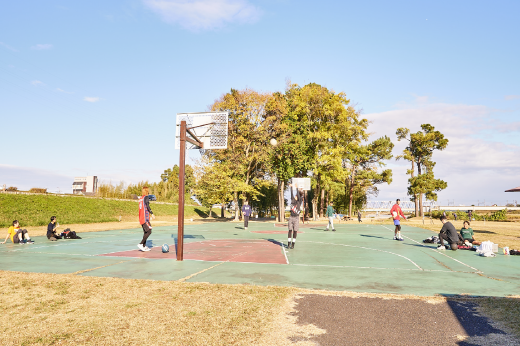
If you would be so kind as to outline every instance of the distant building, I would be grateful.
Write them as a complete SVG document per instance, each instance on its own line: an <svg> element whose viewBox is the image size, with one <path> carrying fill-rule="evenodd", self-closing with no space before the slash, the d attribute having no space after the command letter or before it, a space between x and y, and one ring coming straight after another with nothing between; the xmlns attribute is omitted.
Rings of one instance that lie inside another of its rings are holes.
<svg viewBox="0 0 520 346"><path fill-rule="evenodd" d="M98 180L97 176L89 176L85 177L75 177L72 187L73 190L73 194L94 194L97 192L98 184Z"/></svg>

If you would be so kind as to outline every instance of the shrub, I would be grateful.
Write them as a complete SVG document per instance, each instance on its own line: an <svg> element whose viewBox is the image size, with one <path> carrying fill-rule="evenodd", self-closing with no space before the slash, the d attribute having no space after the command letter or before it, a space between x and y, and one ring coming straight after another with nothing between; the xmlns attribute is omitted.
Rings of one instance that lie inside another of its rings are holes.
<svg viewBox="0 0 520 346"><path fill-rule="evenodd" d="M13 186L11 186L7 188L7 191L13 191L11 192L18 191L18 188Z"/></svg>
<svg viewBox="0 0 520 346"><path fill-rule="evenodd" d="M41 188L31 188L29 191L29 192L34 193L39 193L43 194L47 193L47 189Z"/></svg>
<svg viewBox="0 0 520 346"><path fill-rule="evenodd" d="M491 214L481 214L473 213L472 217L477 221L484 221L482 220L491 221L507 221L507 209L503 209L505 210L500 210L495 212ZM453 213L457 214L457 220L469 220L469 215L465 212L459 211L455 212L440 210L432 211L432 217L438 219L442 216L445 211L448 219L454 219Z"/></svg>
<svg viewBox="0 0 520 346"><path fill-rule="evenodd" d="M439 210L435 210L431 213L433 218L438 219L445 213L449 220L450 219L454 219L453 213L454 214L456 214L458 220L469 220L469 217L467 213L462 211L451 211ZM473 218L474 216L476 218L477 215L473 214Z"/></svg>

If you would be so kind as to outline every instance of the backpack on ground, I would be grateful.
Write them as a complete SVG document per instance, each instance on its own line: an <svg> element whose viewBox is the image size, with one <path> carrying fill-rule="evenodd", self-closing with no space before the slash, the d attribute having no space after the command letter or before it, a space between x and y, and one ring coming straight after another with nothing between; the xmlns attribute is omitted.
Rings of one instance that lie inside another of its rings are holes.
<svg viewBox="0 0 520 346"><path fill-rule="evenodd" d="M80 239L82 238L78 236L75 231L71 231L70 228L66 228L63 233L63 237L66 239Z"/></svg>

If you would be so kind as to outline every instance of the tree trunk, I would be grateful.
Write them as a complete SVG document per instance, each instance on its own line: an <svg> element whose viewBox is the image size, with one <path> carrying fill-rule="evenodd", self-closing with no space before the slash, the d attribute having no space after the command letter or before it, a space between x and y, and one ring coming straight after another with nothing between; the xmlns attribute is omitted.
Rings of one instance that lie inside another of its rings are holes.
<svg viewBox="0 0 520 346"><path fill-rule="evenodd" d="M209 210L208 218L209 217L210 218L211 217L212 209L212 205L210 205Z"/></svg>
<svg viewBox="0 0 520 346"><path fill-rule="evenodd" d="M348 215L350 219L352 216L352 212L353 196L354 184L356 173L356 169L354 168L351 174L349 188L349 204Z"/></svg>
<svg viewBox="0 0 520 346"><path fill-rule="evenodd" d="M312 203L313 203L313 220L317 221L319 217L318 212L319 208L318 205L320 190L320 183L319 185L320 179L320 175L318 175L317 178L317 182L315 191L314 191Z"/></svg>
<svg viewBox="0 0 520 346"><path fill-rule="evenodd" d="M320 209L320 218L322 218L324 214L324 210L325 194L325 189L323 188L321 188Z"/></svg>
<svg viewBox="0 0 520 346"><path fill-rule="evenodd" d="M233 201L235 206L235 215L234 219L235 221L239 221L239 214L238 197L238 192L234 192L234 197Z"/></svg>
<svg viewBox="0 0 520 346"><path fill-rule="evenodd" d="M285 214L284 195L284 181L282 181L279 177L278 179L278 222L282 222L281 223L285 222Z"/></svg>
<svg viewBox="0 0 520 346"><path fill-rule="evenodd" d="M415 213L415 217L417 217L419 216L418 211L419 213L418 203L417 194L414 194L413 197L414 197ZM414 176L415 168L415 163L413 159L411 162L412 163L411 178L415 177Z"/></svg>
<svg viewBox="0 0 520 346"><path fill-rule="evenodd" d="M225 218L225 204L224 202L221 206L221 218Z"/></svg>
<svg viewBox="0 0 520 346"><path fill-rule="evenodd" d="M418 216L423 216L422 198L422 195L424 194L420 193L418 196L419 202L419 212ZM422 173L421 169L421 165L420 160L417 164L418 174L419 177Z"/></svg>
<svg viewBox="0 0 520 346"><path fill-rule="evenodd" d="M309 212L308 205L308 196L307 191L304 191L304 212L303 223L305 222L305 218L309 219L308 218L308 214Z"/></svg>

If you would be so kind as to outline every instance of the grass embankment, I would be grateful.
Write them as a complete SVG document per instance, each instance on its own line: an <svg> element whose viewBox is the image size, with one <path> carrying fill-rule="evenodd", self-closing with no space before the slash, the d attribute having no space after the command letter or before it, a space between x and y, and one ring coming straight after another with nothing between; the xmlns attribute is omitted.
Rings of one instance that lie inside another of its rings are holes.
<svg viewBox="0 0 520 346"><path fill-rule="evenodd" d="M18 219L23 227L30 226L42 226L48 224L51 216L57 216L61 224L83 224L119 221L119 216L136 218L138 214L138 205L136 201L111 200L106 199L77 196L31 195L0 194L0 227L7 227L11 225L13 220ZM178 205L166 204L158 204L151 201L151 207L154 213L158 217L178 215ZM185 206L185 217L207 217L208 209L196 206Z"/></svg>

